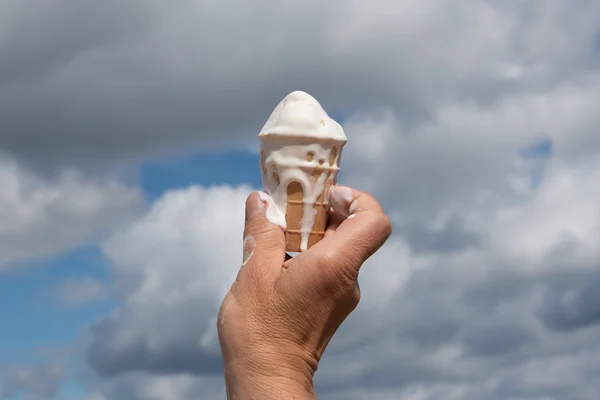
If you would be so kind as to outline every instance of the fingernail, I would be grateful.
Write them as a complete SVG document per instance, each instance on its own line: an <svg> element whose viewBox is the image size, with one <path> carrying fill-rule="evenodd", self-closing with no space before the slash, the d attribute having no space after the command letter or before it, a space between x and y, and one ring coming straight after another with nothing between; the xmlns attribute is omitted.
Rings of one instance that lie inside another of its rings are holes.
<svg viewBox="0 0 600 400"><path fill-rule="evenodd" d="M246 221L264 210L265 206L265 202L261 199L260 194L256 195L252 194L248 199L246 203Z"/></svg>
<svg viewBox="0 0 600 400"><path fill-rule="evenodd" d="M350 214L354 214L358 211L361 211L358 208L358 199L353 202L352 203L349 208L349 212Z"/></svg>
<svg viewBox="0 0 600 400"><path fill-rule="evenodd" d="M329 198L330 204L333 209L344 217L348 216L350 204L352 200L352 189L348 187L340 185L336 185L330 188L329 194Z"/></svg>
<svg viewBox="0 0 600 400"><path fill-rule="evenodd" d="M279 226L284 230L286 229L286 217L281 212L270 195L265 192L258 192L259 198L263 201L266 206L266 218L272 223Z"/></svg>

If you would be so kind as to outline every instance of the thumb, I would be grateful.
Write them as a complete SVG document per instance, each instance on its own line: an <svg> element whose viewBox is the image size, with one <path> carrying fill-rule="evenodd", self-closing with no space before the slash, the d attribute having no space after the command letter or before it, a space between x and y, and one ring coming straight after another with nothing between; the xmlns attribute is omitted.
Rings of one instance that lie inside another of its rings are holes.
<svg viewBox="0 0 600 400"><path fill-rule="evenodd" d="M285 259L285 250L286 244L284 232L285 226L285 218L278 210L271 196L263 192L252 192L246 201L244 240L244 258L243 265L247 274L278 275L281 271L281 267Z"/></svg>

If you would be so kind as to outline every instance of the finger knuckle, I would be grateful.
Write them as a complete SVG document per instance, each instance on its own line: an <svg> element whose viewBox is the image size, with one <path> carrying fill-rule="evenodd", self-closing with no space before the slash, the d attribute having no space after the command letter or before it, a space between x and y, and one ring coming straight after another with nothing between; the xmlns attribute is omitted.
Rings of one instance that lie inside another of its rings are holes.
<svg viewBox="0 0 600 400"><path fill-rule="evenodd" d="M361 293L360 289L358 285L355 285L352 289L349 294L349 302L352 310L356 308L360 302L361 298Z"/></svg>
<svg viewBox="0 0 600 400"><path fill-rule="evenodd" d="M336 268L338 281L340 282L342 288L350 287L354 286L358 277L358 272L354 265L348 263L340 266L339 268Z"/></svg>
<svg viewBox="0 0 600 400"><path fill-rule="evenodd" d="M320 269L325 269L332 265L336 263L338 259L339 258L337 254L333 249L328 249L330 250L325 251L321 257L319 257L317 262Z"/></svg>
<svg viewBox="0 0 600 400"><path fill-rule="evenodd" d="M331 281L336 290L339 291L344 292L356 285L358 277L358 270L356 261L352 257L345 255L337 258L333 263L329 264L327 268L330 273Z"/></svg>
<svg viewBox="0 0 600 400"><path fill-rule="evenodd" d="M387 239L392 234L393 228L392 224L389 218L386 214L382 213L379 217L379 221L378 225L380 228L382 236L386 238Z"/></svg>

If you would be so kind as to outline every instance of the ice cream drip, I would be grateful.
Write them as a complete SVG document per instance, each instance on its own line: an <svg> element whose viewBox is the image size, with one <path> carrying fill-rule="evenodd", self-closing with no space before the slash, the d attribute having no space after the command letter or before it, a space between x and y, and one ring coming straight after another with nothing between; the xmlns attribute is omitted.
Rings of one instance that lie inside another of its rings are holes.
<svg viewBox="0 0 600 400"><path fill-rule="evenodd" d="M275 109L259 135L261 142L261 168L264 191L271 196L280 213L289 217L288 207L302 206L302 216L299 226L286 225L287 234L299 233L301 238L300 251L305 251L309 246L309 242L317 217L326 218L329 200L328 195L329 187L336 184L342 148L347 140L342 127L328 116L316 99L304 92L296 91L285 97ZM289 197L300 192L301 199Z"/></svg>

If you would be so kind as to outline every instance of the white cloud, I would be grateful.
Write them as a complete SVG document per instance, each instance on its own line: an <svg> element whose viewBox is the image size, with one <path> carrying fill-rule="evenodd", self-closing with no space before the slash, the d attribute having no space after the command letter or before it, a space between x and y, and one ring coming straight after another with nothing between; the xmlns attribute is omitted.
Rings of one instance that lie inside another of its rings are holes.
<svg viewBox="0 0 600 400"><path fill-rule="evenodd" d="M53 255L98 239L120 224L125 223L142 211L144 202L141 192L135 188L128 187L113 179L102 180L88 178L74 171L65 171L55 178L43 178L32 173L15 162L2 159L0 163L0 240L0 269L9 267L16 263Z"/></svg>
<svg viewBox="0 0 600 400"><path fill-rule="evenodd" d="M112 375L127 371L184 372L220 374L220 351L216 337L215 317L221 302L234 279L241 264L241 242L245 199L252 189L248 187L231 188L224 186L211 188L191 187L185 190L169 192L142 218L130 227L112 237L104 247L106 257L114 266L117 293L122 305L112 314L92 328L88 358L101 374Z"/></svg>
<svg viewBox="0 0 600 400"><path fill-rule="evenodd" d="M564 243L576 245L569 257L573 263L579 261L579 256L600 255L597 250L600 237L600 158L591 161L568 167L559 163L554 164L547 173L547 177L539 189L529 196L518 206L508 206L497 211L495 219L490 227L491 239L501 252L507 257L513 257L536 263L543 261L551 252Z"/></svg>

